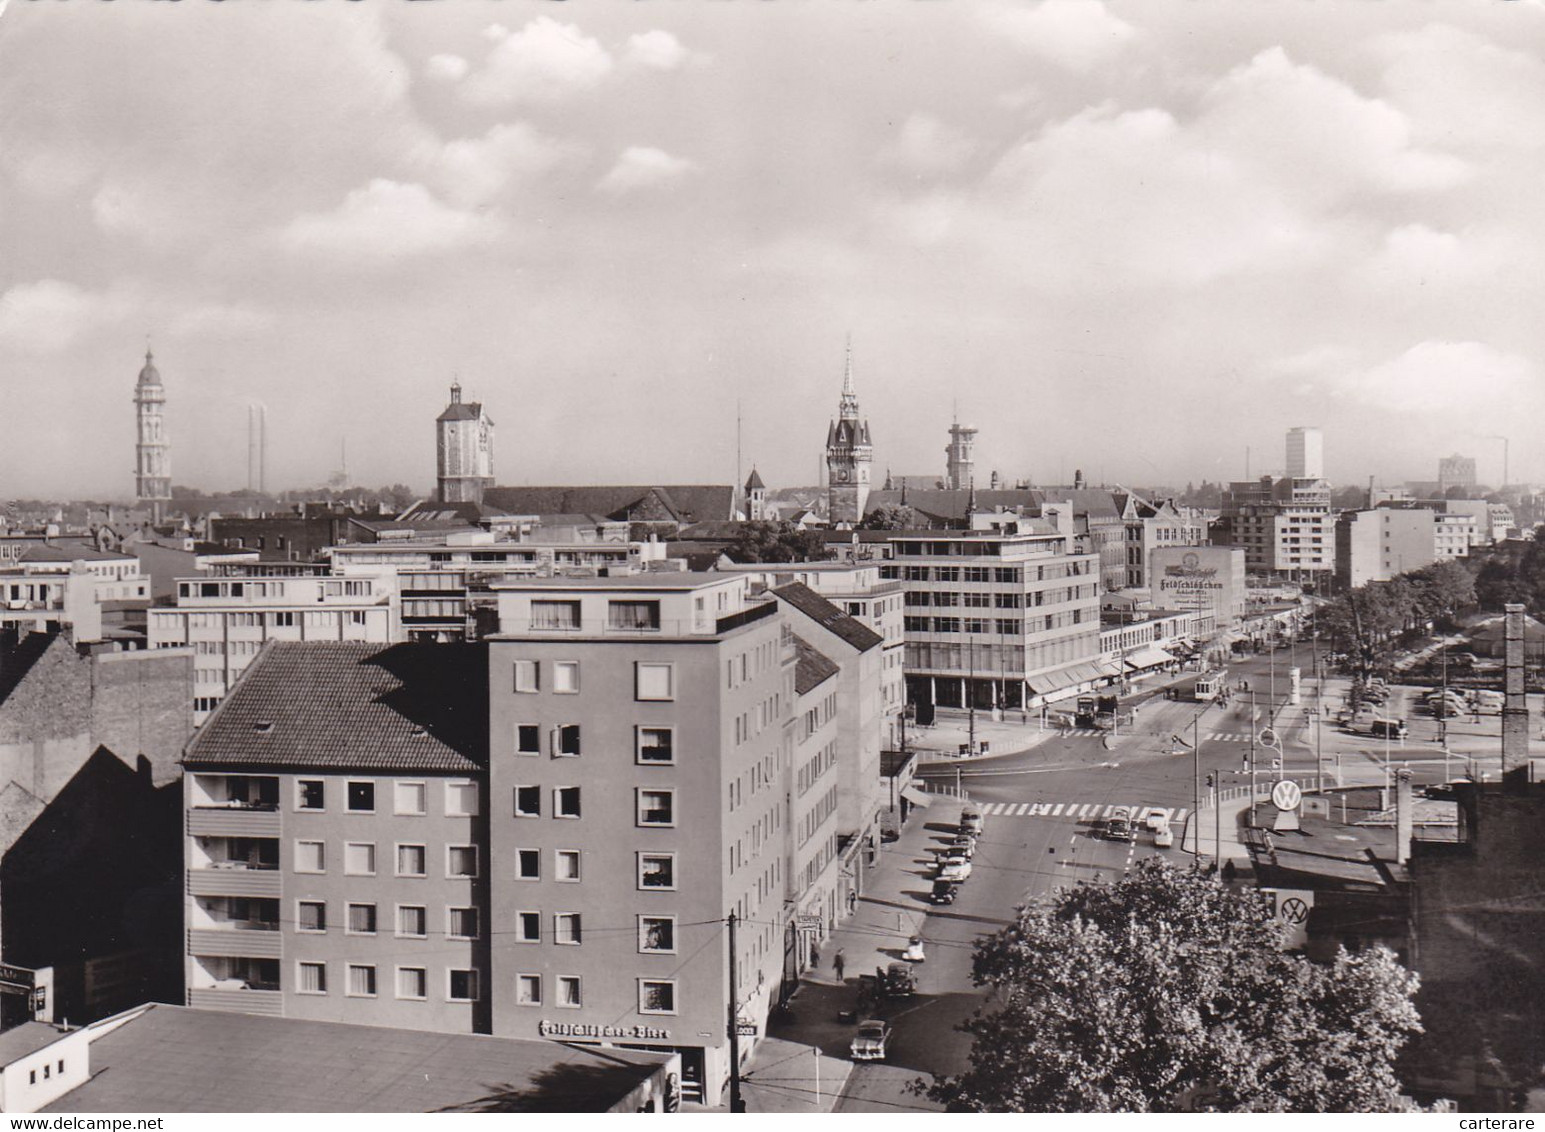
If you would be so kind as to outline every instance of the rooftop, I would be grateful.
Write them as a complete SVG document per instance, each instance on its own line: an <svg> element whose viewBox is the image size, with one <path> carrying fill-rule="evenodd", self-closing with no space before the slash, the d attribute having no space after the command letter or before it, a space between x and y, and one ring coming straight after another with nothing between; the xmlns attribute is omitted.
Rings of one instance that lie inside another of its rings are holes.
<svg viewBox="0 0 1545 1132"><path fill-rule="evenodd" d="M549 1042L237 1014L157 1004L91 1043L92 1078L42 1110L66 1112L590 1112L617 1109L666 1062L667 1055L623 1049L594 1049Z"/></svg>
<svg viewBox="0 0 1545 1132"><path fill-rule="evenodd" d="M795 634L793 638L797 655L795 679L797 694L803 695L821 684L840 671L839 666L802 638Z"/></svg>
<svg viewBox="0 0 1545 1132"><path fill-rule="evenodd" d="M774 588L771 592L804 615L860 652L866 651L883 643L883 637L802 583L797 582Z"/></svg>
<svg viewBox="0 0 1545 1132"><path fill-rule="evenodd" d="M0 1067L6 1066L43 1048L62 1037L64 1032L54 1026L40 1022L28 1021L0 1034Z"/></svg>
<svg viewBox="0 0 1545 1132"><path fill-rule="evenodd" d="M633 591L685 591L716 584L722 584L732 579L721 573L681 571L604 577L526 578L493 581L489 588L498 591L513 591L533 589L558 590L591 589L595 590L622 589ZM604 547L610 544L595 544Z"/></svg>
<svg viewBox="0 0 1545 1132"><path fill-rule="evenodd" d="M188 744L183 762L191 766L269 766L458 772L476 771L487 762L487 649L475 644L376 644L345 642L270 642L243 674L237 685Z"/></svg>

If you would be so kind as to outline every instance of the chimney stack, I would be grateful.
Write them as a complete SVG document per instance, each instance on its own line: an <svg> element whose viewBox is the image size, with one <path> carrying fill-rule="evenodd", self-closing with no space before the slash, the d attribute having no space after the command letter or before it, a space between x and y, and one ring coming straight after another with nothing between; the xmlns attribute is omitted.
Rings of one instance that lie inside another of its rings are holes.
<svg viewBox="0 0 1545 1132"><path fill-rule="evenodd" d="M1505 702L1502 711L1502 767L1504 784L1520 788L1527 784L1529 757L1529 725L1525 677L1525 605L1516 603L1504 605L1504 684Z"/></svg>

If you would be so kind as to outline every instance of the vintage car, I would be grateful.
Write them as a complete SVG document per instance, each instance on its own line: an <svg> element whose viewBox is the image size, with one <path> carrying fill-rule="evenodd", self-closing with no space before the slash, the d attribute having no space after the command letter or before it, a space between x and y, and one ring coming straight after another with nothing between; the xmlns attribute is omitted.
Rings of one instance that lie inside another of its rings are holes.
<svg viewBox="0 0 1545 1132"><path fill-rule="evenodd" d="M959 883L968 879L972 870L972 865L970 860L962 855L952 854L941 861L937 880L941 880Z"/></svg>
<svg viewBox="0 0 1545 1132"><path fill-rule="evenodd" d="M928 898L931 903L938 905L946 905L951 904L955 901L959 887L958 883L940 879L933 881L932 889Z"/></svg>
<svg viewBox="0 0 1545 1132"><path fill-rule="evenodd" d="M888 1039L891 1032L890 1024L880 1019L869 1019L860 1023L858 1030L850 1043L850 1054L854 1061L876 1061L885 1059Z"/></svg>

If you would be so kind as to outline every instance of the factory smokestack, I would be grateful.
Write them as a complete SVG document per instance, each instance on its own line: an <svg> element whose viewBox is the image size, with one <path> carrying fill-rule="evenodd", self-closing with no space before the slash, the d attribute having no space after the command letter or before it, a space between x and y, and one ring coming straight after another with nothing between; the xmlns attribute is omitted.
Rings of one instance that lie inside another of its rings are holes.
<svg viewBox="0 0 1545 1132"><path fill-rule="evenodd" d="M1502 712L1502 769L1505 788L1520 789L1527 783L1529 756L1529 727L1525 675L1525 606L1516 602L1504 605L1504 628L1505 700Z"/></svg>

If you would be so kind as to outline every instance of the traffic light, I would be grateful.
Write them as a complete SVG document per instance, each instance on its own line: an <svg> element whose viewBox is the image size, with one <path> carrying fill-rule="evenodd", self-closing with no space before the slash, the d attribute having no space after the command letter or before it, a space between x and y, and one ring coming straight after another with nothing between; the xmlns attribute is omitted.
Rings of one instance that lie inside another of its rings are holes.
<svg viewBox="0 0 1545 1132"><path fill-rule="evenodd" d="M1214 775L1209 773L1206 777L1206 785L1211 790L1214 786Z"/></svg>

